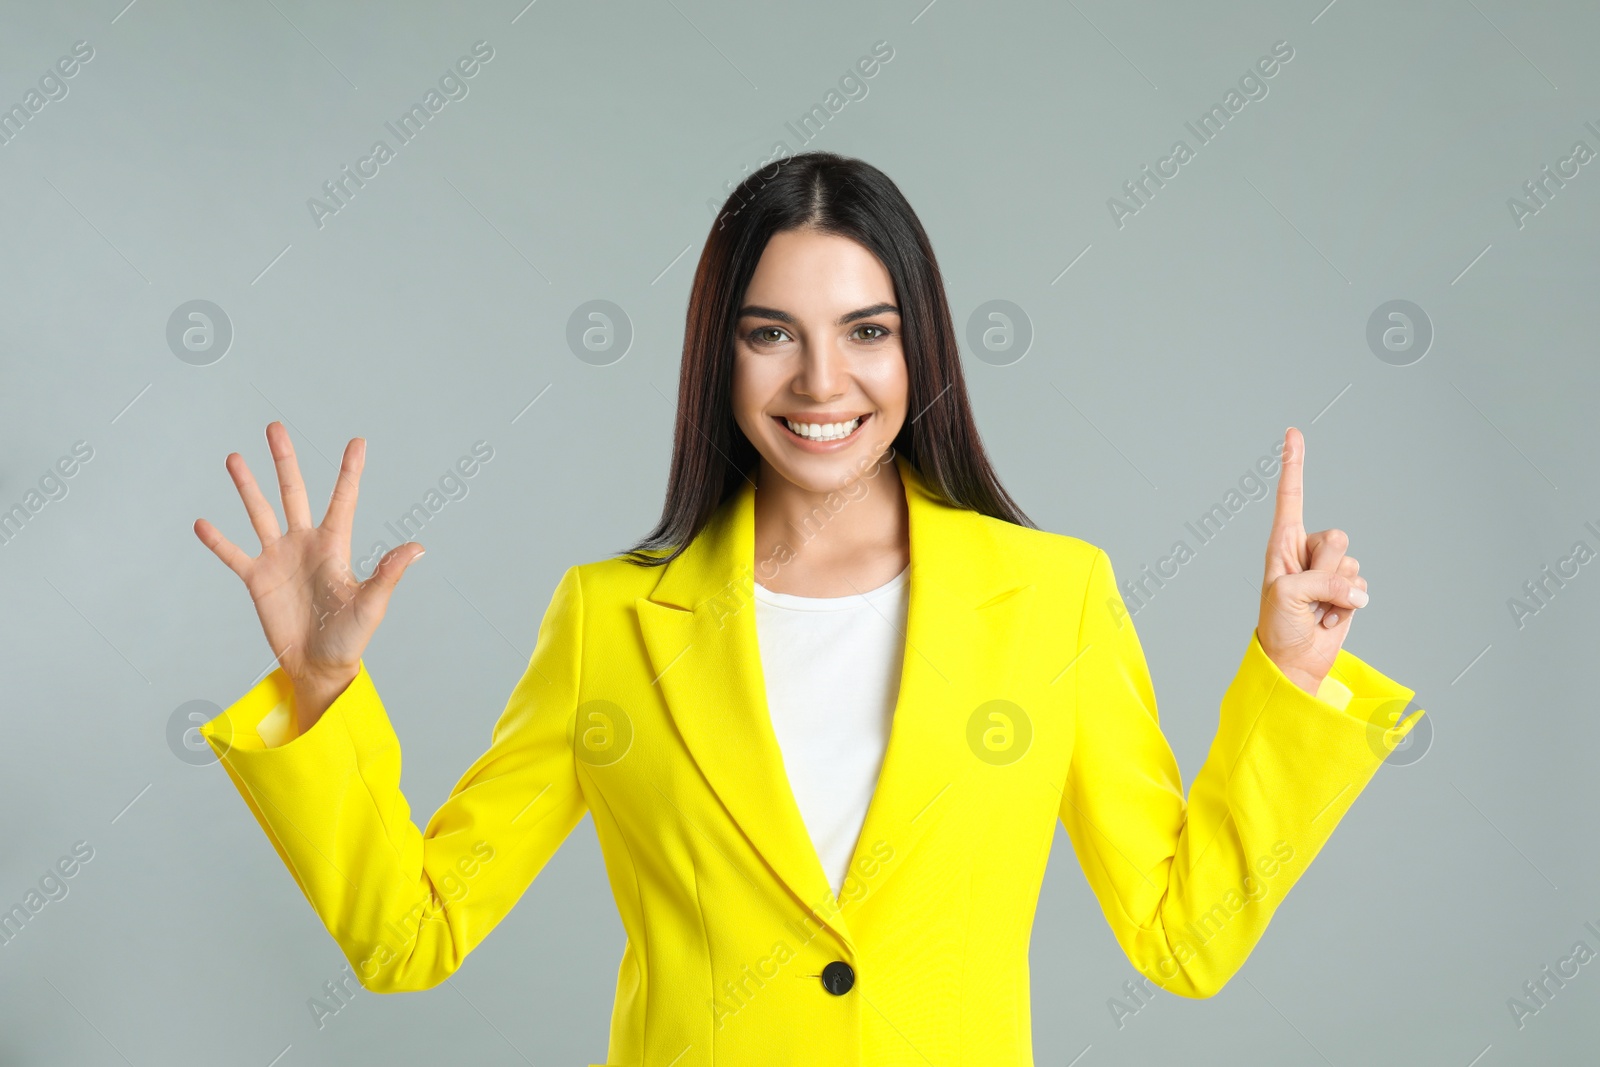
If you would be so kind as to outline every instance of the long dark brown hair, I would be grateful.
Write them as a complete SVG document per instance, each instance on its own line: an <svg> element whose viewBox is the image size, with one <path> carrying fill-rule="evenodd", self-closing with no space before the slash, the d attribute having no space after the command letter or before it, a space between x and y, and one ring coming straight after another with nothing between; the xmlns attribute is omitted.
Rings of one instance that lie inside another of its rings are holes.
<svg viewBox="0 0 1600 1067"><path fill-rule="evenodd" d="M716 511L756 469L760 454L738 426L732 411L732 378L739 307L763 252L773 234L803 228L851 238L874 253L892 278L902 322L902 348L908 371L908 418L892 444L932 489L953 504L1022 526L1034 526L1001 485L987 458L971 412L954 325L930 241L906 198L884 173L863 161L832 153L813 151L783 158L746 178L730 195L711 230L698 261L688 305L671 465L662 516L652 531L622 555L637 565L664 565L683 551Z"/></svg>

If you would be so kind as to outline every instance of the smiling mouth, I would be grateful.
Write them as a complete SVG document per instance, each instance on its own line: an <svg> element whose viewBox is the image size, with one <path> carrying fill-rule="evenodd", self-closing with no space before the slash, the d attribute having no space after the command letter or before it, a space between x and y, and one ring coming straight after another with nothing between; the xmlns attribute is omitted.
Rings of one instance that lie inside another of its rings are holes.
<svg viewBox="0 0 1600 1067"><path fill-rule="evenodd" d="M788 433L803 440L820 443L840 441L853 436L871 417L870 413L844 422L822 423L808 423L791 420L782 416L773 416L774 420L784 427Z"/></svg>

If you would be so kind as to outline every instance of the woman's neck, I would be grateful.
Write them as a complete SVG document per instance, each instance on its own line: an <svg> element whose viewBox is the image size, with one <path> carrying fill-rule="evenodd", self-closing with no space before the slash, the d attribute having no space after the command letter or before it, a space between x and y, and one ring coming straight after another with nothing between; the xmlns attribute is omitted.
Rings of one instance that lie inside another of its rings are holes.
<svg viewBox="0 0 1600 1067"><path fill-rule="evenodd" d="M814 492L794 484L762 460L758 471L754 515L755 580L769 590L803 596L828 597L845 596L879 587L898 575L909 563L909 531L905 492L895 462L883 461L837 490Z"/></svg>

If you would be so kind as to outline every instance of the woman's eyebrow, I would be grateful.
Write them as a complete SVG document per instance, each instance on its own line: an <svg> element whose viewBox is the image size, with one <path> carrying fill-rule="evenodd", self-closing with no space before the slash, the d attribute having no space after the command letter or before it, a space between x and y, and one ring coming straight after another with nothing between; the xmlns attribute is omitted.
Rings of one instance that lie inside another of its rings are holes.
<svg viewBox="0 0 1600 1067"><path fill-rule="evenodd" d="M846 313L834 323L841 326L861 319L883 314L891 314L900 315L899 310L895 305L883 302ZM767 318L794 325L795 318L787 312L778 309L756 305L748 305L740 309L739 317Z"/></svg>

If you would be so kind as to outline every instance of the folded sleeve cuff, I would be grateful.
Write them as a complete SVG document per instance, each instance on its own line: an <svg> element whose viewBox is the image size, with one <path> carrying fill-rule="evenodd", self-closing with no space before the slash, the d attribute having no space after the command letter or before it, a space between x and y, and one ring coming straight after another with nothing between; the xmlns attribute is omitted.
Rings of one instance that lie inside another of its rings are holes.
<svg viewBox="0 0 1600 1067"><path fill-rule="evenodd" d="M1304 706L1325 710L1330 707L1385 731L1398 726L1415 692L1378 670L1346 649L1341 648L1329 673L1324 677L1315 695L1308 693L1285 675L1260 644L1258 634L1253 631L1237 681L1252 691L1246 705L1260 708L1272 700L1287 698ZM1421 713L1419 709L1394 736L1396 741L1411 730Z"/></svg>
<svg viewBox="0 0 1600 1067"><path fill-rule="evenodd" d="M345 690L333 701L309 731L297 735L293 715L293 686L282 667L275 669L215 718L200 727L200 732L220 758L249 758L269 753L328 754L330 749L351 750L359 763L361 757L393 746L393 731L363 660L357 673Z"/></svg>
<svg viewBox="0 0 1600 1067"><path fill-rule="evenodd" d="M327 874L320 868L331 864L339 873L359 862L350 856L337 861L330 857L342 849L338 817L329 821L318 805L337 808L345 801L337 799L358 793L372 800L377 823L400 857L410 809L397 788L380 788L374 796L372 783L398 783L400 773L401 747L363 661L354 679L308 731L292 736L292 683L279 667L217 716L199 728L308 899L317 901L304 869L308 864L314 878Z"/></svg>
<svg viewBox="0 0 1600 1067"><path fill-rule="evenodd" d="M1227 777L1227 789L1236 818L1245 818L1244 812L1258 813L1266 821L1282 821L1282 830L1316 824L1318 844L1376 770L1425 713L1420 710L1404 718L1415 692L1342 648L1316 696L1307 692L1280 671L1253 633L1227 705L1234 714L1223 730L1234 734L1237 757ZM1296 813L1281 790L1282 782L1295 778L1306 788L1296 795L1311 806Z"/></svg>

